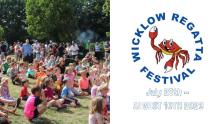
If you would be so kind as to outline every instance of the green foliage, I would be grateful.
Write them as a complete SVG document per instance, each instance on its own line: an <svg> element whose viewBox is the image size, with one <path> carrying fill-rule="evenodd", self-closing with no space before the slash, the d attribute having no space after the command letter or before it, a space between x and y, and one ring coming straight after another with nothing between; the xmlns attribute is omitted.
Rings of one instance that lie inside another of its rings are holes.
<svg viewBox="0 0 220 124"><path fill-rule="evenodd" d="M106 38L106 32L110 32L110 0L0 0L0 25L4 28L5 39L9 41L23 40L27 37L35 38L41 40L46 40L50 39L63 42L73 40L75 39L83 32L90 30L95 33L95 38L91 41L95 41Z"/></svg>
<svg viewBox="0 0 220 124"><path fill-rule="evenodd" d="M105 0L105 2L103 6L103 10L102 10L105 15L106 16L108 16L106 17L110 16L110 0Z"/></svg>
<svg viewBox="0 0 220 124"><path fill-rule="evenodd" d="M4 30L2 26L0 26L0 40L2 40L4 35Z"/></svg>
<svg viewBox="0 0 220 124"><path fill-rule="evenodd" d="M109 32L110 30L110 17L108 14L107 17L105 12L104 14L103 8L106 8L104 7L103 7L105 3L105 0L95 0L87 1L89 0L84 0L84 2L82 6L83 9L81 10L82 12L79 24L81 30L91 29L93 31L99 34L101 38L102 37L106 37L105 32Z"/></svg>
<svg viewBox="0 0 220 124"><path fill-rule="evenodd" d="M77 6L78 0L27 0L26 5L27 22L28 26L28 33L29 33L38 39L43 39L50 38L56 40L69 40L73 38L74 34L74 28L76 31L76 27L77 17L76 19L75 14L77 11Z"/></svg>
<svg viewBox="0 0 220 124"><path fill-rule="evenodd" d="M106 32L106 37L110 37L110 32Z"/></svg>
<svg viewBox="0 0 220 124"><path fill-rule="evenodd" d="M25 15L25 0L0 0L0 24L3 28L5 33L5 39L9 40L10 41L21 40L27 37L26 27L25 20L26 16Z"/></svg>

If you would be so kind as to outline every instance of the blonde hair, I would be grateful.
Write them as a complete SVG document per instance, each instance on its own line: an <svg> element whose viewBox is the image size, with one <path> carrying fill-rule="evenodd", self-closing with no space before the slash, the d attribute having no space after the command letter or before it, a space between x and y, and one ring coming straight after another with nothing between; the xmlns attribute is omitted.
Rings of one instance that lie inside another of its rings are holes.
<svg viewBox="0 0 220 124"><path fill-rule="evenodd" d="M102 83L98 89L98 91L108 90L108 84L107 83L103 83L103 85Z"/></svg>
<svg viewBox="0 0 220 124"><path fill-rule="evenodd" d="M67 72L71 70L72 71L71 67L67 66L65 69L65 74L69 73Z"/></svg>
<svg viewBox="0 0 220 124"><path fill-rule="evenodd" d="M5 82L6 81L10 80L9 79L5 77L4 76L1 80L1 84L2 86Z"/></svg>
<svg viewBox="0 0 220 124"><path fill-rule="evenodd" d="M101 97L96 97L92 99L90 107L90 114L93 114L97 112L101 114L103 109L103 98Z"/></svg>

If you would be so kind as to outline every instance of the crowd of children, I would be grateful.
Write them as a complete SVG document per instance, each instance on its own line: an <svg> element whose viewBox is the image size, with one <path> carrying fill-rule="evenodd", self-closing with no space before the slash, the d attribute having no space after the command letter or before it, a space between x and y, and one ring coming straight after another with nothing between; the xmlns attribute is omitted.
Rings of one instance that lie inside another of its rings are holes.
<svg viewBox="0 0 220 124"><path fill-rule="evenodd" d="M27 120L32 121L36 119L48 109L51 107L56 107L58 111L69 107L78 107L82 106L77 96L86 97L91 97L91 103L90 110L88 114L88 124L106 124L110 122L110 97L109 92L110 68L109 43L106 43L104 49L105 55L102 60L100 54L95 53L98 51L89 51L83 56L78 53L82 53L82 48L75 43L59 44L52 42L47 44L36 42L31 45L27 39L25 44L17 42L12 46L13 50L13 54L8 56L0 57L1 72L0 103L0 117L9 122L7 113L15 114L17 107L19 107L20 102L24 103L24 116ZM13 85L17 85L20 92L16 98L11 96L8 84L10 81ZM35 85L31 89L30 93L28 89L30 79L35 81ZM14 107L11 111L4 106L9 105Z"/></svg>

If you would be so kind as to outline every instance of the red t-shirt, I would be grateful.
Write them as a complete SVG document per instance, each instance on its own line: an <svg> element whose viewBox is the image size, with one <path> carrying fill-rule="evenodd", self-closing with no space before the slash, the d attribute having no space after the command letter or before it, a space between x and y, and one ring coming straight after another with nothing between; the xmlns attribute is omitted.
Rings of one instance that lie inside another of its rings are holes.
<svg viewBox="0 0 220 124"><path fill-rule="evenodd" d="M21 97L28 96L28 90L26 86L23 86L21 89L19 96Z"/></svg>

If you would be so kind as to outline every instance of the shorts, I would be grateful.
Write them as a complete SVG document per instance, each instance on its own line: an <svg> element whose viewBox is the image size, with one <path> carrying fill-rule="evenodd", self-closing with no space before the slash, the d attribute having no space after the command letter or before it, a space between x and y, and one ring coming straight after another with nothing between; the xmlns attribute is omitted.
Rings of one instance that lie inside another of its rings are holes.
<svg viewBox="0 0 220 124"><path fill-rule="evenodd" d="M76 105L80 105L79 101L78 100L74 98L69 98L73 100L74 100ZM68 100L64 100L64 104L68 104L72 103L72 102Z"/></svg>
<svg viewBox="0 0 220 124"><path fill-rule="evenodd" d="M20 98L23 100L26 101L28 98L28 96L24 96Z"/></svg>
<svg viewBox="0 0 220 124"><path fill-rule="evenodd" d="M38 118L40 113L38 112L37 107L34 112L34 115L32 119L37 118Z"/></svg>
<svg viewBox="0 0 220 124"><path fill-rule="evenodd" d="M89 89L82 89L83 92L87 92L90 96L91 94L91 90Z"/></svg>

